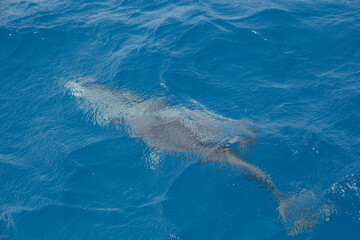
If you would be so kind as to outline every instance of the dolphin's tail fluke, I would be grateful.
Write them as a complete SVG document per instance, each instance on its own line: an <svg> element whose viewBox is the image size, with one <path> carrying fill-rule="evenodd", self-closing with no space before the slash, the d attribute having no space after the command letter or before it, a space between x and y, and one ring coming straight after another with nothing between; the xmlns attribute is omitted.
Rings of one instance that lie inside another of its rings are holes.
<svg viewBox="0 0 360 240"><path fill-rule="evenodd" d="M279 204L277 210L282 221L288 230L288 235L296 235L312 231L315 226L321 223L329 221L331 215L337 212L333 204L324 200L321 196L315 194L309 190L302 190L299 194L289 195L278 190L268 174L256 166L246 161L241 159L234 149L227 147L214 149L205 159L209 161L216 161L229 164L241 171L241 173L248 177L252 180L259 183L260 187L265 189L271 193Z"/></svg>
<svg viewBox="0 0 360 240"><path fill-rule="evenodd" d="M283 223L285 224L288 229L288 235L297 235L302 233L306 233L312 231L315 226L321 223L329 221L331 215L337 212L334 206L331 202L326 202L318 196L316 196L313 192L308 190L304 190L298 194L290 197L279 200L279 206L277 210Z"/></svg>

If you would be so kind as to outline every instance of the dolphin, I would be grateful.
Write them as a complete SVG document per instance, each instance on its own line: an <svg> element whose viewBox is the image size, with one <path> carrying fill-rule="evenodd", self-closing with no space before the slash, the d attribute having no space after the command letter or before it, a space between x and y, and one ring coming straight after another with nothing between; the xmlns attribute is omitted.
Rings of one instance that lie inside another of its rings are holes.
<svg viewBox="0 0 360 240"><path fill-rule="evenodd" d="M230 146L236 143L245 144L255 140L254 131L254 124L248 120L235 120L221 116L210 111L196 101L192 101L196 108L192 109L181 106L170 106L165 103L164 98L158 97L146 98L128 89L110 89L86 79L80 79L73 81L69 81L64 84L68 91L78 102L80 107L91 122L100 126L114 125L118 129L123 129L131 137L141 139L150 148L169 153L192 153L204 162L213 162L230 165L252 180L259 183L260 187L265 189L271 193L279 203L278 211L283 222L289 221L289 215L294 215L294 211L290 210L294 204L297 208L296 212L302 211L298 201L299 197L291 197L277 189L270 176L265 172L255 165L241 158L237 151ZM292 222L296 224L291 231L294 235L306 230L311 227L307 222L314 223L315 220L320 222L321 216L309 214L302 219L295 218ZM307 198L302 196L301 200Z"/></svg>
<svg viewBox="0 0 360 240"><path fill-rule="evenodd" d="M73 81L69 81L65 85L73 96L77 98L81 107L88 115L93 123L103 126L114 125L119 128L125 127L130 137L140 138L151 148L166 152L185 153L191 153L199 157L204 163L208 161L229 164L237 168L252 179L260 183L264 187L277 195L282 194L276 188L269 175L256 166L240 158L239 154L232 148L228 145L238 142L249 141L253 134L253 130L250 129L252 124L248 121L237 121L217 115L208 111L192 110L180 106L171 107L164 104L162 98L143 99L137 94L129 90L124 89L118 90L111 90L103 86L89 82ZM226 136L226 128L234 131L230 137Z"/></svg>

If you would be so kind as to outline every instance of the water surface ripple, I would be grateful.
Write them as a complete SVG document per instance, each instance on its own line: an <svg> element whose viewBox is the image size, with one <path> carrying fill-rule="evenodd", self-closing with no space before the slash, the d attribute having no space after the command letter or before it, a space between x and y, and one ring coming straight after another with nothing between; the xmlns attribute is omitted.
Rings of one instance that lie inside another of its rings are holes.
<svg viewBox="0 0 360 240"><path fill-rule="evenodd" d="M307 1L228 0L192 1L85 1L1 0L0 8L0 239L353 239L360 240L360 165L360 110L360 3L356 1ZM200 164L201 160L184 152L175 154L157 149L143 139L132 137L114 117L120 111L115 99L103 101L109 96L98 95L99 102L84 108L84 102L69 91L69 83L83 81L115 92L124 89L135 93L142 100L156 99L179 112L204 141L234 148L247 161L257 166L269 175L277 188L288 194L287 205L295 197L297 205L291 205L295 213L285 224L279 217L278 204L272 195L225 164L208 163ZM96 104L103 106L107 114L97 118L99 111ZM313 212L299 209L317 209L324 214L321 218ZM239 137L250 133L252 141L241 141ZM210 131L210 122L218 124ZM246 120L252 128L242 124Z"/></svg>

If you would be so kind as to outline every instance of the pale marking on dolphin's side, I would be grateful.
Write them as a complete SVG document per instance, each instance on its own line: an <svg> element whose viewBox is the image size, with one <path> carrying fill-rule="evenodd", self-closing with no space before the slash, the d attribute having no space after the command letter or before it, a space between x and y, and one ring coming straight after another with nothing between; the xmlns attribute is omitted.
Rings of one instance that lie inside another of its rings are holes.
<svg viewBox="0 0 360 240"><path fill-rule="evenodd" d="M97 84L90 79L79 79L75 81L69 81L64 84L72 96L76 98L80 108L92 123L103 127L113 125L118 129L123 129L130 137L142 139L149 148L154 149L154 153L149 155L148 162L150 168L155 168L160 159L156 152L175 153L187 153L194 154L204 162L209 161L225 164L229 164L251 179L259 183L264 188L274 195L279 204L278 211L282 220L289 228L288 234L294 235L312 230L315 225L328 220L330 215L334 212L334 207L330 204L323 203L310 191L304 191L295 196L290 196L278 190L269 175L256 166L240 158L236 150L230 147L233 144L245 144L255 139L253 122L246 120L235 120L213 113L197 102L193 100L194 109L190 109L183 106L172 106L166 105L163 98L145 98L135 92L125 89L112 90Z"/></svg>

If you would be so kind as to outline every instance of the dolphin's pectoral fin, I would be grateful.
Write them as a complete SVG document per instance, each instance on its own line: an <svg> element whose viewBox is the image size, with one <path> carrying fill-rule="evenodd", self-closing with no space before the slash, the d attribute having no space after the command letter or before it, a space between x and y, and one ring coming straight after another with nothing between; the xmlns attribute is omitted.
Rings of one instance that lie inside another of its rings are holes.
<svg viewBox="0 0 360 240"><path fill-rule="evenodd" d="M211 161L207 158L201 158L199 162L202 164L205 164L210 162Z"/></svg>
<svg viewBox="0 0 360 240"><path fill-rule="evenodd" d="M123 130L122 129L121 125L122 126L124 126L124 123L122 118L118 117L119 118L112 118L110 121L111 124L119 131Z"/></svg>

